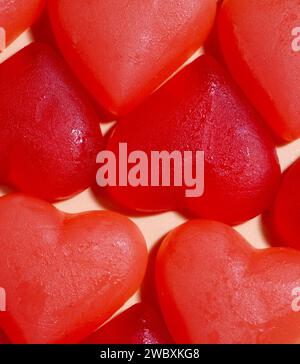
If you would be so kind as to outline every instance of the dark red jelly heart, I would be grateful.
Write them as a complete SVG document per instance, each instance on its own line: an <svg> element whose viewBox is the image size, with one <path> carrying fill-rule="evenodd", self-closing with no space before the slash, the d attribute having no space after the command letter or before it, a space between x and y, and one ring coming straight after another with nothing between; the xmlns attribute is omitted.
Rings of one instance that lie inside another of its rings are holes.
<svg viewBox="0 0 300 364"><path fill-rule="evenodd" d="M128 309L105 325L83 342L87 344L170 344L173 342L166 328L162 317L154 308L144 303L139 303Z"/></svg>
<svg viewBox="0 0 300 364"><path fill-rule="evenodd" d="M122 206L132 210L152 213L169 210L184 210L195 215L222 221L232 224L240 223L259 214L268 207L277 188L280 176L280 169L274 145L260 118L215 60L207 56L202 56L178 74L148 100L132 113L121 119L113 131L107 143L107 149L113 152L117 159L117 167L121 167L122 173L117 169L117 176L103 174L106 166L113 166L113 162L108 164L107 160L100 164L98 176L107 177L106 182L102 177L103 185L110 184L107 190L110 197ZM175 162L160 167L160 178L164 172L170 179L170 186L164 185L161 177L158 188L152 185L152 155L154 151L181 152L175 173ZM190 187L182 177L182 186L175 186L174 175L181 177L184 161L184 154L187 150L193 152L193 161L190 165L194 178L199 171L199 175ZM204 172L204 195L200 197L187 197L187 191L194 193L197 186L201 188L201 170L203 166L196 162L195 151L205 151ZM146 162L137 160L133 153L130 164L127 159L131 152L146 151ZM127 143L127 154L123 150L119 159L120 143ZM130 182L129 175L135 175L134 183ZM137 165L136 171L129 171ZM112 186L115 181L117 186ZM128 173L124 173L127 167Z"/></svg>
<svg viewBox="0 0 300 364"><path fill-rule="evenodd" d="M95 161L97 154L103 146L103 140L99 124L99 118L86 94L63 62L49 46L42 44L31 44L0 66L0 182L14 187L22 191L50 200L56 200L66 198L82 191L88 187L95 181L96 165Z"/></svg>

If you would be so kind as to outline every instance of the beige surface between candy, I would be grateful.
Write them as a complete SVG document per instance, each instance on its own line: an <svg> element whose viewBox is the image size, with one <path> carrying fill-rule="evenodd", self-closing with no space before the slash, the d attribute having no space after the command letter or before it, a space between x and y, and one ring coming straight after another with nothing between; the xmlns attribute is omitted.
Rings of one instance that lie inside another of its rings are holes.
<svg viewBox="0 0 300 364"><path fill-rule="evenodd" d="M134 218L131 219L138 225L145 237L149 250L166 234L173 229L184 222L185 218L174 212L170 212L151 216ZM90 190L88 190L69 200L55 204L59 209L65 212L72 213L94 210L103 210L104 208L101 204L93 195ZM263 248L269 246L261 228L261 218L258 217L235 228L254 246L258 248ZM278 148L278 153L282 170L284 170L296 160L300 155L300 139L285 146ZM28 31L22 35L0 55L0 63L28 44L32 41L31 33ZM120 311L122 311L134 303L139 301L139 292L128 301ZM104 134L112 125L105 124L100 126ZM1 195L5 194L6 189L4 188L0 191Z"/></svg>

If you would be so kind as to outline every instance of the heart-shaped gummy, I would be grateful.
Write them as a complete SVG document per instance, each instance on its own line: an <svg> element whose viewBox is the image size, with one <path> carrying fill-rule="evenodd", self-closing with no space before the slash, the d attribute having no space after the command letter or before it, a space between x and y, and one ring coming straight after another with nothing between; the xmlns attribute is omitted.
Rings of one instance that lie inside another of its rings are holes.
<svg viewBox="0 0 300 364"><path fill-rule="evenodd" d="M237 0L224 0L221 10L219 21L219 34L225 59L232 73L243 89L280 138L287 140L292 140L300 137L300 108L299 104L300 90L300 57L297 40L298 29L300 22L300 4L298 0L268 0L264 1L258 0L245 1Z"/></svg>
<svg viewBox="0 0 300 364"><path fill-rule="evenodd" d="M166 328L163 320L160 314L153 308L147 304L143 303L139 303L131 307L102 327L99 330L84 341L85 344L171 344L172 340Z"/></svg>
<svg viewBox="0 0 300 364"><path fill-rule="evenodd" d="M295 290L300 289L300 253L291 249L279 248L271 248L263 250L254 249L233 229L220 223L203 220L196 220L187 223L171 232L163 242L158 255L156 268L157 290L163 312L169 329L177 343L299 343L300 333L299 297L295 296Z"/></svg>
<svg viewBox="0 0 300 364"><path fill-rule="evenodd" d="M0 325L14 343L60 343L79 342L92 333L114 313L139 287L146 268L147 253L144 238L136 226L127 218L111 212L89 212L75 215L65 214L55 209L52 205L36 199L18 195L8 195L0 199L0 244L1 248L0 263L0 286L6 290L7 311L1 316Z"/></svg>
<svg viewBox="0 0 300 364"><path fill-rule="evenodd" d="M258 215L269 205L277 187L280 175L280 170L274 146L260 119L221 68L211 57L204 55L183 70L153 95L143 104L133 112L122 119L117 125L108 141L107 149L113 152L118 157L120 143L127 143L128 154L134 151L145 151L151 162L151 151L179 151L183 153L187 151L205 151L204 177L205 191L202 197L185 197L186 187L155 187L143 186L133 187L127 182L128 186L124 187L117 183L118 187L109 186L107 190L111 198L131 210L154 212L169 210L187 210L199 216L224 221L231 224L238 223ZM174 178L174 164L171 163L171 182ZM148 184L150 186L151 166L149 161ZM123 161L118 160L119 165L123 165L125 156L121 156ZM194 158L193 162L194 176L196 163ZM142 184L140 179L137 184Z"/></svg>
<svg viewBox="0 0 300 364"><path fill-rule="evenodd" d="M299 217L300 213L300 192L299 188L300 184L300 158L285 172L273 206L270 212L268 221L271 225L272 231L279 240L280 243L300 250L300 221Z"/></svg>
<svg viewBox="0 0 300 364"><path fill-rule="evenodd" d="M10 44L13 40L17 38L21 33L31 26L41 12L46 0L0 0L0 27L4 29L6 34L6 45Z"/></svg>
<svg viewBox="0 0 300 364"><path fill-rule="evenodd" d="M163 0L132 0L128 1L112 0L95 0L87 2L86 0L50 0L49 5L50 15L57 41L64 55L77 75L98 101L112 113L123 114L129 111L158 87L182 65L203 43L210 29L214 19L216 8L216 0L187 0L183 1Z"/></svg>
<svg viewBox="0 0 300 364"><path fill-rule="evenodd" d="M22 191L50 200L66 198L85 189L94 183L96 170L96 157L103 145L103 140L100 129L98 116L88 97L63 62L49 46L42 44L31 44L0 66L0 182L11 185Z"/></svg>

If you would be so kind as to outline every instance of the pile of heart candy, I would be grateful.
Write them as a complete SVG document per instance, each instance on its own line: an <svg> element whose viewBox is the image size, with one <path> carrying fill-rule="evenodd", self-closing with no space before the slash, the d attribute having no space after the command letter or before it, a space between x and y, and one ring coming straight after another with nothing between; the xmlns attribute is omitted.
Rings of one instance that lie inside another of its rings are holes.
<svg viewBox="0 0 300 364"><path fill-rule="evenodd" d="M0 5L0 26L5 29L8 45L37 19L44 9L43 22L49 18L54 40L32 43L0 65L0 179L2 184L19 192L0 197L0 286L6 301L6 309L0 312L1 342L24 343L300 343L300 311L292 308L293 292L300 287L300 168L300 159L282 177L275 145L300 138L300 55L291 48L291 32L300 22L300 0L223 0L142 0L49 0L47 5L41 0L1 0ZM101 149L116 152L120 143L127 143L130 151L205 151L205 191L203 197L187 198L182 187L153 187L111 186L103 189L95 185L96 157ZM159 248L154 267L146 277L155 281L150 292L144 292L142 301L103 326L141 286L147 267L147 252L145 240L133 222L118 213L103 211L67 214L57 210L51 203L71 197L92 186L97 195L105 194L109 201L127 211L154 213L165 211L178 211L193 219L168 234ZM282 246L261 250L253 249L231 226L244 222L263 213L274 244ZM100 118L118 121L112 133L104 140L99 127ZM203 44L207 52L175 74Z"/></svg>

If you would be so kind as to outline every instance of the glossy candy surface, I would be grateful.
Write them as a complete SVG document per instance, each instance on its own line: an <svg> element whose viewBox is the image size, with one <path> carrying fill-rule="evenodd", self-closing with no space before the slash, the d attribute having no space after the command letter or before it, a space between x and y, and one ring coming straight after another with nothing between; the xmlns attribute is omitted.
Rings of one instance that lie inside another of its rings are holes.
<svg viewBox="0 0 300 364"><path fill-rule="evenodd" d="M296 249L300 249L300 188L299 190L300 182L300 160L297 160L287 171L284 175L280 187L270 214L272 226L272 229L281 244L292 247Z"/></svg>
<svg viewBox="0 0 300 364"><path fill-rule="evenodd" d="M300 56L297 39L297 32L293 34L300 25L300 4L298 0L224 0L219 17L219 36L224 56L231 71L235 78L274 131L280 138L289 141L300 137Z"/></svg>
<svg viewBox="0 0 300 364"><path fill-rule="evenodd" d="M84 343L89 344L170 344L173 342L166 328L162 317L154 308L144 303L140 303L131 307L98 330L98 331L85 340Z"/></svg>
<svg viewBox="0 0 300 364"><path fill-rule="evenodd" d="M195 215L222 221L232 224L240 223L261 213L270 203L279 182L280 170L274 146L260 119L213 58L203 55L177 75L132 113L120 120L109 139L106 149L111 150L118 156L120 143L127 143L128 154L133 151L145 151L151 161L151 151L181 151L205 151L204 177L205 191L203 197L185 197L186 186L176 188L172 182L170 187L137 186L139 187L126 186L108 187L107 191L110 197L122 206L137 211L156 212L168 210L184 210ZM171 164L171 182L174 178L174 165ZM195 154L192 168L195 172ZM147 172L151 175L150 163ZM148 185L152 185L148 177Z"/></svg>
<svg viewBox="0 0 300 364"><path fill-rule="evenodd" d="M203 43L212 25L215 16L216 6L216 0L187 0L183 1L163 0L132 0L128 1L112 0L96 0L87 2L86 0L50 0L49 5L49 11L54 31L60 48L73 69L77 75L102 106L114 114L124 114L131 110L140 102L149 95L176 71Z"/></svg>
<svg viewBox="0 0 300 364"><path fill-rule="evenodd" d="M66 198L82 191L94 183L96 168L96 157L103 146L103 140L100 129L98 116L88 97L63 62L50 47L44 44L34 43L22 50L0 66L0 182L14 187L20 190L48 200L56 200Z"/></svg>
<svg viewBox="0 0 300 364"><path fill-rule="evenodd" d="M271 248L263 250L254 249L234 230L226 225L206 220L195 220L187 223L170 233L161 245L156 267L157 289L161 305L169 330L177 343L215 343L244 343L300 343L300 333L299 297L293 296L293 291L300 286L300 253L291 249L279 248Z"/></svg>
<svg viewBox="0 0 300 364"><path fill-rule="evenodd" d="M1 248L0 263L0 285L6 290L7 302L7 310L0 318L0 326L14 343L78 343L93 332L124 304L139 287L146 268L147 254L144 238L136 226L127 218L114 213L102 211L82 213L76 215L64 214L45 202L18 194L0 198L0 244Z"/></svg>
<svg viewBox="0 0 300 364"><path fill-rule="evenodd" d="M20 35L24 31L31 26L41 12L45 4L45 0L0 0L0 27L5 29L6 35L6 45L8 45Z"/></svg>

